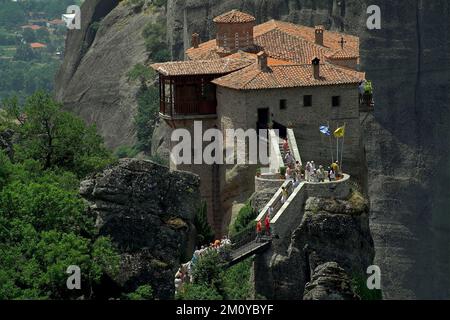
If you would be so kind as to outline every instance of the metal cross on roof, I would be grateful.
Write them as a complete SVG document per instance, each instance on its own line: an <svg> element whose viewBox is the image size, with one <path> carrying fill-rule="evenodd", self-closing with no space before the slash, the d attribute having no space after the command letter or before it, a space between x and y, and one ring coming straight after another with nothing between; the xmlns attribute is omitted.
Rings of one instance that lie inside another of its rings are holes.
<svg viewBox="0 0 450 320"><path fill-rule="evenodd" d="M344 45L348 42L344 40L344 37L341 37L341 40L337 43L339 43L341 44L341 48L344 49Z"/></svg>

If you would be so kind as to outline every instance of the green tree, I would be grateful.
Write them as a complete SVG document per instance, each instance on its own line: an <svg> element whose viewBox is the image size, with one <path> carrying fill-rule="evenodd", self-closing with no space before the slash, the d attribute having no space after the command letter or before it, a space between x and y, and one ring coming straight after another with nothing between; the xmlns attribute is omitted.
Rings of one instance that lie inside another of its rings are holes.
<svg viewBox="0 0 450 320"><path fill-rule="evenodd" d="M244 207L242 207L230 229L231 236L232 235L234 235L243 231L254 227L254 220L255 220L257 216L257 212L253 209L250 203L251 202L247 202Z"/></svg>
<svg viewBox="0 0 450 320"><path fill-rule="evenodd" d="M197 238L198 245L207 245L213 241L214 239L214 233L211 228L208 222L207 217L207 206L206 202L203 202L201 207L197 212L195 216L194 223L198 236L198 240Z"/></svg>
<svg viewBox="0 0 450 320"><path fill-rule="evenodd" d="M25 12L21 9L20 3L7 0L0 0L0 8L1 6L0 15L0 26L4 26L9 28L19 26L25 22Z"/></svg>
<svg viewBox="0 0 450 320"><path fill-rule="evenodd" d="M147 24L143 31L143 36L145 40L146 47L152 60L158 62L166 61L170 59L170 52L169 52L165 37L166 33L166 29L164 21L160 21L154 22Z"/></svg>
<svg viewBox="0 0 450 320"><path fill-rule="evenodd" d="M30 61L34 59L35 57L35 55L29 44L21 43L17 48L14 58L14 60L19 61Z"/></svg>
<svg viewBox="0 0 450 320"><path fill-rule="evenodd" d="M23 32L23 39L28 43L35 42L36 40L36 32L29 28L25 28Z"/></svg>
<svg viewBox="0 0 450 320"><path fill-rule="evenodd" d="M18 120L19 124L14 127L19 139L16 146L18 160L31 159L39 161L42 165L44 170L51 169L56 167L71 171L81 177L103 167L112 162L112 157L103 144L102 138L96 132L95 127L87 127L82 120L67 112L61 111L61 105L52 99L50 95L42 91L38 91L27 99L24 106L19 106L17 101L9 99L4 104L10 117Z"/></svg>

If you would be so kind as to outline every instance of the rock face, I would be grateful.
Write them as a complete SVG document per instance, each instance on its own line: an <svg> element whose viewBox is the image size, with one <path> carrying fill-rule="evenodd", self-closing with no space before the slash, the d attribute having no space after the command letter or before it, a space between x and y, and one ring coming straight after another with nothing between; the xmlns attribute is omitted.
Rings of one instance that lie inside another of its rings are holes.
<svg viewBox="0 0 450 320"><path fill-rule="evenodd" d="M137 108L136 94L139 88L139 84L129 83L127 73L137 64L146 62L148 58L142 32L147 23L156 20L158 12L150 13L144 10L136 12L132 6L123 1L119 4L118 0L91 0L84 3L81 14L82 29L69 31L66 42L65 57L62 67L56 77L56 98L63 103L66 108L80 116L89 123L95 124L104 138L107 145L112 148L125 144L132 145L135 140L134 118Z"/></svg>
<svg viewBox="0 0 450 320"><path fill-rule="evenodd" d="M450 38L443 35L450 30L450 3L444 0L428 1L397 1L378 1L382 15L382 29L371 31L366 29L361 31L362 66L368 77L374 81L376 112L365 121L367 163L368 169L368 189L371 201L371 226L376 246L376 264L381 267L383 293L385 299L450 299L450 278L447 273L450 268L449 246L450 242L450 216L448 210L450 203L450 189L446 186L450 176L449 164L450 120Z"/></svg>
<svg viewBox="0 0 450 320"><path fill-rule="evenodd" d="M80 193L88 201L90 213L96 217L96 223L100 235L110 236L118 248L121 254L121 269L114 281L126 292L134 291L138 286L150 284L155 292L155 297L161 299L172 299L174 295L174 287L173 282L174 276L181 262L191 256L194 248L195 228L192 223L196 212L200 205L199 192L199 181L198 177L188 173L176 172L169 172L169 169L147 161L126 159L81 183Z"/></svg>
<svg viewBox="0 0 450 320"><path fill-rule="evenodd" d="M335 262L328 262L317 267L313 272L311 281L305 286L304 300L359 300L359 298L352 289L351 280L345 271Z"/></svg>
<svg viewBox="0 0 450 320"><path fill-rule="evenodd" d="M309 198L306 203L305 210L301 224L293 231L287 251L283 250L284 244L277 247L256 258L254 270L255 276L255 289L257 294L261 294L269 299L303 299L305 285L310 282L305 294L310 300L323 295L324 288L318 288L322 283L323 277L327 278L325 287L330 286L330 291L337 293L327 298L351 298L351 294L346 284L339 292L332 288L338 282L349 284L348 275L365 275L368 266L372 265L374 254L374 246L369 227L368 206L366 201L360 197L353 197L348 200L332 200L317 198ZM327 265L331 262L338 264L339 270L333 265ZM299 208L300 215L303 209ZM331 274L336 271L335 275Z"/></svg>

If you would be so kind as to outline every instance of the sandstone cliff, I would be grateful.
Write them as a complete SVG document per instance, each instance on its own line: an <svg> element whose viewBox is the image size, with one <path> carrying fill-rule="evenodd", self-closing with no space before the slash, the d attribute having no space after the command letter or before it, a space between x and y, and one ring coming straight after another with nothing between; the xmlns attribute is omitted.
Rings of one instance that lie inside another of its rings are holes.
<svg viewBox="0 0 450 320"><path fill-rule="evenodd" d="M111 0L89 0L84 3L81 14L82 29L69 31L66 41L65 58L62 66L56 77L56 98L63 103L65 107L83 118L89 123L95 124L104 138L107 145L112 148L122 145L133 145L135 138L134 118L137 108L136 94L139 89L138 84L129 83L127 74L137 63L145 63L148 58L142 32L147 23L155 20L159 12L150 10L136 10L125 1Z"/></svg>
<svg viewBox="0 0 450 320"><path fill-rule="evenodd" d="M195 213L200 206L198 177L189 173L171 172L166 168L148 161L132 160L120 160L118 165L111 167L81 183L80 193L88 201L90 213L96 218L96 223L100 235L111 237L113 242L118 248L121 254L121 267L117 277L113 279L122 292L132 292L139 286L150 284L154 291L156 299L172 299L174 295L174 289L173 280L180 263L185 261L187 257L191 257L195 244L195 228L193 224Z"/></svg>

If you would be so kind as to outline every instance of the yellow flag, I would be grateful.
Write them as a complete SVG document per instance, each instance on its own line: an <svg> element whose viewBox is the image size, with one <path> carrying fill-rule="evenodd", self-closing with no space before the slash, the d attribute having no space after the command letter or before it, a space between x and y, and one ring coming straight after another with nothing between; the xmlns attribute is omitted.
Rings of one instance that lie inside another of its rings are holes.
<svg viewBox="0 0 450 320"><path fill-rule="evenodd" d="M343 138L345 135L345 126L339 128L334 132L334 136L337 138Z"/></svg>

